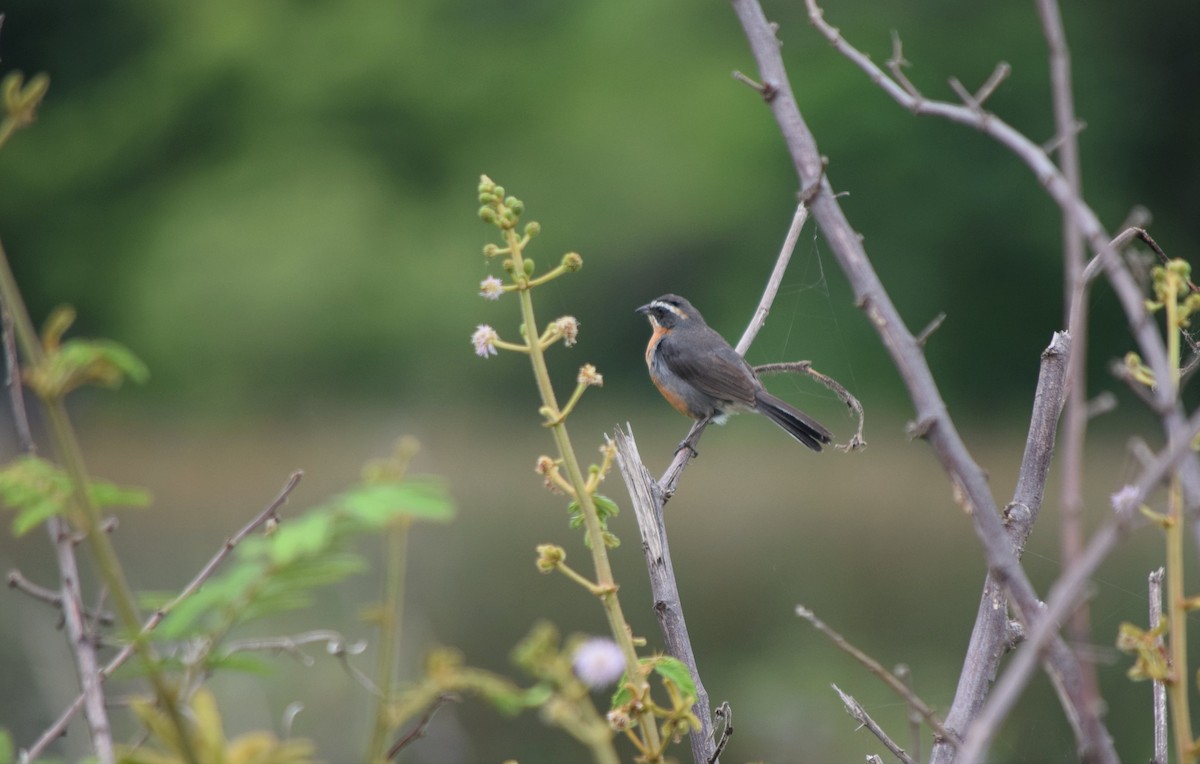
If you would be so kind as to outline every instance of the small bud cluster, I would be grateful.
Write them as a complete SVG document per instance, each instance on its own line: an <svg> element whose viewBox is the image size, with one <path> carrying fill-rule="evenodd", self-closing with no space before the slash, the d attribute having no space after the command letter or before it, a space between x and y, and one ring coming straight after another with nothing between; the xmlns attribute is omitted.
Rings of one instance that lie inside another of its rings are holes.
<svg viewBox="0 0 1200 764"><path fill-rule="evenodd" d="M565 561L566 555L565 550L560 546L549 544L543 544L536 547L538 555L536 565L539 571L543 573L549 573L556 569L561 563Z"/></svg>
<svg viewBox="0 0 1200 764"><path fill-rule="evenodd" d="M480 204L479 215L484 222L495 225L502 230L510 230L515 228L520 216L524 210L524 203L516 197L505 195L505 189L484 174L478 187Z"/></svg>

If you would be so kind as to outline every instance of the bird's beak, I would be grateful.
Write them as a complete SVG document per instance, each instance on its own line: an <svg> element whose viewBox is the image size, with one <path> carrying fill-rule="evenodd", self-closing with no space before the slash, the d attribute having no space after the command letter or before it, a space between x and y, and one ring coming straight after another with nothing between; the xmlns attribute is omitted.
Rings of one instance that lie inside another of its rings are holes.
<svg viewBox="0 0 1200 764"><path fill-rule="evenodd" d="M636 312L644 315L649 314L652 304L647 304L637 308L635 311Z"/></svg>

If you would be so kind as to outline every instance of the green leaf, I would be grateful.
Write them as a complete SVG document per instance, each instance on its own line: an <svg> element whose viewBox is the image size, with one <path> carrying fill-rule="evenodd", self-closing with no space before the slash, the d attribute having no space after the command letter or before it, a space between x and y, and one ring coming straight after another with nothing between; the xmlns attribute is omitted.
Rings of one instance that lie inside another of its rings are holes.
<svg viewBox="0 0 1200 764"><path fill-rule="evenodd" d="M399 483L376 483L366 484L340 497L336 504L357 519L374 527L382 527L401 516L447 523L454 518L455 509L444 482L430 478L418 478Z"/></svg>
<svg viewBox="0 0 1200 764"><path fill-rule="evenodd" d="M480 688L485 692L487 700L495 706L498 711L509 716L514 716L526 709L539 707L546 703L553 695L553 690L549 685L539 683L527 689L522 689L496 683L487 683Z"/></svg>
<svg viewBox="0 0 1200 764"><path fill-rule="evenodd" d="M39 457L27 455L17 458L0 470L0 500L9 507L18 510L12 525L14 535L21 536L54 515L63 515L74 500L74 485L69 475L55 464ZM92 500L99 507L122 505L145 506L151 498L144 489L123 487L101 481L93 480L89 485L89 493Z"/></svg>
<svg viewBox="0 0 1200 764"><path fill-rule="evenodd" d="M271 563L277 566L284 566L294 561L301 556L315 554L328 547L333 538L334 526L334 517L326 512L314 511L300 518L288 522L280 526L271 538L268 546Z"/></svg>
<svg viewBox="0 0 1200 764"><path fill-rule="evenodd" d="M628 685L629 685L628 673L623 673L618 683L618 688L614 693L611 700L610 710L614 710L626 705L632 701L633 697L632 692Z"/></svg>
<svg viewBox="0 0 1200 764"><path fill-rule="evenodd" d="M685 664L672 656L660 656L653 659L653 670L663 678L670 681L686 696L692 699L696 698L696 688L690 672Z"/></svg>
<svg viewBox="0 0 1200 764"><path fill-rule="evenodd" d="M619 507L614 501L605 496L596 493L593 497L593 502L601 519L609 517L616 517L619 513Z"/></svg>
<svg viewBox="0 0 1200 764"><path fill-rule="evenodd" d="M135 507L145 507L151 502L151 495L147 490L137 487L124 487L102 482L93 481L90 487L92 499L98 507L118 506Z"/></svg>

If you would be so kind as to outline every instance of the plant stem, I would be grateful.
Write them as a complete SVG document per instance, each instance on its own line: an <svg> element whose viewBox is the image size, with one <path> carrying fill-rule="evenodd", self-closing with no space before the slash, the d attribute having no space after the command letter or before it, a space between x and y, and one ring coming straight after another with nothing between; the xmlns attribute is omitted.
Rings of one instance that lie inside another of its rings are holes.
<svg viewBox="0 0 1200 764"><path fill-rule="evenodd" d="M377 703L374 725L368 751L368 760L376 764L386 762L387 736L392 729L391 712L395 681L395 668L401 631L409 522L408 518L402 518L388 528L385 540L386 558L386 575L384 592L378 614L379 620L378 664L376 684L381 693Z"/></svg>
<svg viewBox="0 0 1200 764"><path fill-rule="evenodd" d="M1183 523L1184 519L1182 486L1176 469L1171 475L1168 498L1168 522L1165 530L1166 538L1167 600L1169 632L1169 646L1172 670L1172 681L1167 685L1171 703L1177 762L1195 761L1194 742L1191 727L1189 700L1189 674L1187 658L1187 609L1185 604L1184 577ZM1165 306L1168 361L1171 375L1171 388L1178 397L1180 361L1180 328L1178 313L1178 278L1174 270L1167 266L1163 302Z"/></svg>
<svg viewBox="0 0 1200 764"><path fill-rule="evenodd" d="M582 511L596 575L596 583L604 591L598 595L605 610L611 631L624 656L627 674L639 699L649 694L649 684L642 671L630 631L620 605L597 510L574 451L556 399L542 348L535 338L539 337L530 290L522 287L518 294L534 375L544 406L557 421L551 428L564 467ZM647 762L663 761L657 726L652 712L643 709L637 716L648 752ZM515 273L524 273L521 242L515 231L511 228L504 231L506 241L511 251Z"/></svg>
<svg viewBox="0 0 1200 764"><path fill-rule="evenodd" d="M46 411L55 450L71 478L75 495L75 503L70 518L73 529L84 537L93 557L93 562L111 598L122 627L142 661L151 685L177 733L182 754L187 764L198 764L186 723L179 709L176 694L161 672L158 658L152 645L140 637L142 622L133 594L109 537L101 528L101 514L88 489L90 483L79 443L71 426L62 397L41 400ZM37 367L45 361L42 348L20 295L4 250L0 245L0 298L11 315L18 341L31 367Z"/></svg>

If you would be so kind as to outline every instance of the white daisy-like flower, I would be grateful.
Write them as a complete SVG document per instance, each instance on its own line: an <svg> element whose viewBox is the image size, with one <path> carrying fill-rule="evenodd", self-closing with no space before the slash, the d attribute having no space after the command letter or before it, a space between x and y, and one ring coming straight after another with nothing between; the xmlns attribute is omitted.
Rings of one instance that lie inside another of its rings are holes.
<svg viewBox="0 0 1200 764"><path fill-rule="evenodd" d="M573 665L576 675L589 687L599 689L613 684L618 681L625 671L625 664L623 652L613 639L605 637L594 637L583 641L575 651L573 658Z"/></svg>
<svg viewBox="0 0 1200 764"><path fill-rule="evenodd" d="M496 331L488 325L479 325L472 336L471 340L475 349L475 353L481 357L486 358L490 355L498 355L498 351L495 346L495 342L500 339Z"/></svg>

